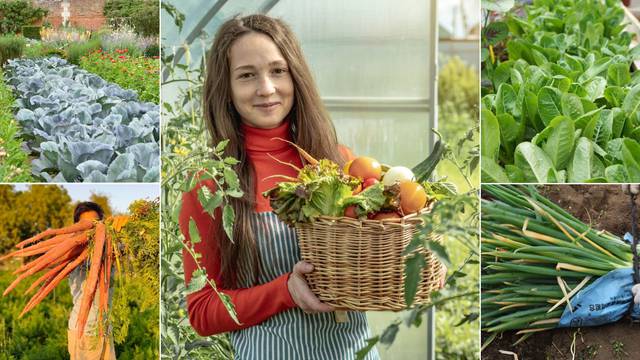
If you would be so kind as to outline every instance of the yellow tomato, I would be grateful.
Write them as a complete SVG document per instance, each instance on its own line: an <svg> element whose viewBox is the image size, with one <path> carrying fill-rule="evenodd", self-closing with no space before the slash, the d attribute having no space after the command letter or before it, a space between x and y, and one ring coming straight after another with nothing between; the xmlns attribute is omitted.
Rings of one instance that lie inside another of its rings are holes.
<svg viewBox="0 0 640 360"><path fill-rule="evenodd" d="M427 196L425 191L423 187L419 184L415 182L403 182L399 184L400 188L400 206L402 210L405 215L419 211L425 207L427 200Z"/></svg>

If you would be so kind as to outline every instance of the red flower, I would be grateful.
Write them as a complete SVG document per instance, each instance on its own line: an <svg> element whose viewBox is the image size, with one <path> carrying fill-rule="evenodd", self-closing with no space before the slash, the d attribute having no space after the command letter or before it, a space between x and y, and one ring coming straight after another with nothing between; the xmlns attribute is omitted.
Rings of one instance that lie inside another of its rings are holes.
<svg viewBox="0 0 640 360"><path fill-rule="evenodd" d="M121 59L126 59L126 57L121 55L121 56L118 57Z"/></svg>

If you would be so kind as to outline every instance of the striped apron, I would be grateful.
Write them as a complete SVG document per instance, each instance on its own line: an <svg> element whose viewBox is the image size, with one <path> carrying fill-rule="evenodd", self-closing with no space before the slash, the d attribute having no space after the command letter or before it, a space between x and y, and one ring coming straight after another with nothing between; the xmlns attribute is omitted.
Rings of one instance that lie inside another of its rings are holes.
<svg viewBox="0 0 640 360"><path fill-rule="evenodd" d="M356 352L366 346L366 339L371 337L365 313L361 312L348 312L348 322L336 323L333 313L306 314L300 308L294 308L275 315L258 325L231 333L231 340L234 347L236 360L256 360L260 359L289 360L313 360L354 359ZM301 259L295 230L279 220L273 212L254 213L251 224L253 228L262 268L259 277L259 285L268 282L292 270L294 265ZM364 359L371 360L379 360L379 355L374 347ZM241 278L250 279L245 272ZM244 263L240 268L249 269Z"/></svg>

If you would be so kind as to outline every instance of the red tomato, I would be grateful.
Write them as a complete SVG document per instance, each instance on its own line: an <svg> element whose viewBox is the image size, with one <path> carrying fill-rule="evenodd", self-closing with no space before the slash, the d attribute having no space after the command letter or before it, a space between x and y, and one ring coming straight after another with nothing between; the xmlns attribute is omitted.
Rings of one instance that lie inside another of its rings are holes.
<svg viewBox="0 0 640 360"><path fill-rule="evenodd" d="M369 187L378 183L379 183L379 180L375 178L368 178L363 182L362 187L364 189L365 189Z"/></svg>
<svg viewBox="0 0 640 360"><path fill-rule="evenodd" d="M356 206L354 205L349 205L345 210L344 216L356 219L358 218L356 211Z"/></svg>
<svg viewBox="0 0 640 360"><path fill-rule="evenodd" d="M348 169L349 175L363 179L374 178L380 180L381 175L382 171L381 164L376 160L370 157L361 156L357 158L352 161Z"/></svg>
<svg viewBox="0 0 640 360"><path fill-rule="evenodd" d="M415 182L404 182L400 184L400 206L404 215L416 212L422 209L426 204L427 200L427 196L425 191L421 185Z"/></svg>

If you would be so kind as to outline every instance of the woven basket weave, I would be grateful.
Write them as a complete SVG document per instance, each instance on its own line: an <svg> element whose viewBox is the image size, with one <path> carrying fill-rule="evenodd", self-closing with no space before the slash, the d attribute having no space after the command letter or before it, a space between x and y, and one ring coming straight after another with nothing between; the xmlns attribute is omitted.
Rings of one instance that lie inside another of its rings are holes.
<svg viewBox="0 0 640 360"><path fill-rule="evenodd" d="M404 258L401 254L416 232L416 226L422 221L420 217L414 214L401 219L373 220L360 220L343 217L339 218L321 217L313 223L296 224L296 228L302 259L314 265L314 272L305 276L312 291L321 301L331 305L340 310L383 310L398 311L406 309L404 297ZM439 286L441 264L433 254L424 250L426 263L414 302L416 304L429 303L429 294ZM435 241L440 241L439 237L431 239Z"/></svg>

